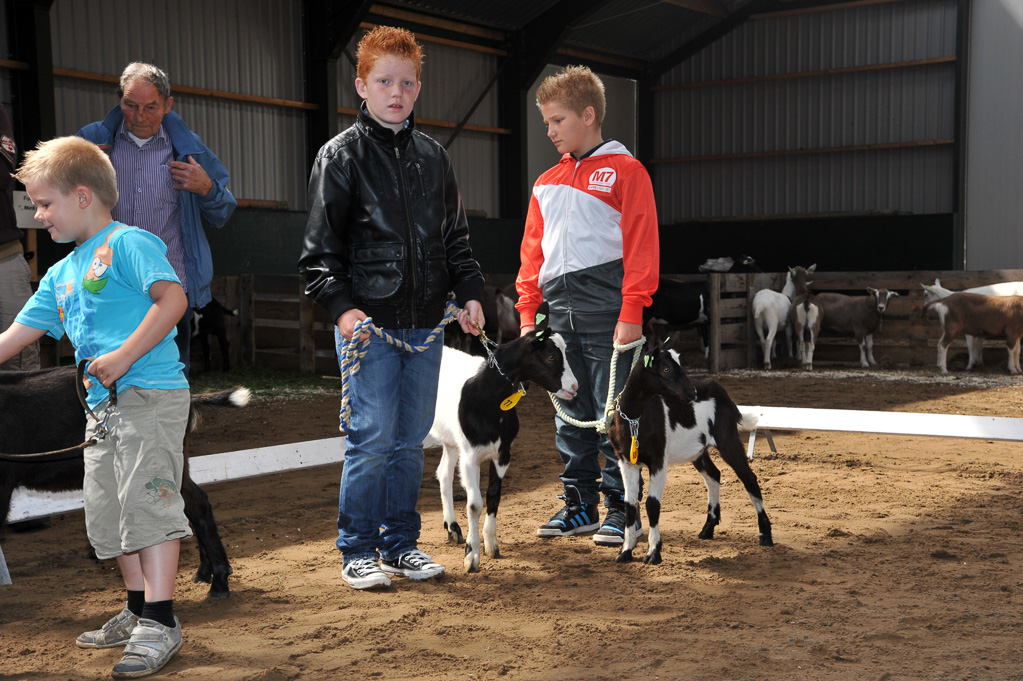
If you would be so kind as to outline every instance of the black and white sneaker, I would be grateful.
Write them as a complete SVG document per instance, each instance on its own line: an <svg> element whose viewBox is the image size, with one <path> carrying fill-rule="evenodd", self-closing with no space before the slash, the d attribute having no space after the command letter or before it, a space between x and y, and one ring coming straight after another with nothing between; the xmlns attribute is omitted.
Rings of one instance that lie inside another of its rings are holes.
<svg viewBox="0 0 1023 681"><path fill-rule="evenodd" d="M405 553L395 560L381 559L381 569L388 574L404 576L414 580L423 580L435 577L444 573L445 569L442 565L432 562L431 557L417 549Z"/></svg>
<svg viewBox="0 0 1023 681"><path fill-rule="evenodd" d="M376 560L369 558L365 558L352 561L345 565L342 571L342 577L349 585L356 589L365 589L377 587L387 587L391 584L390 580Z"/></svg>
<svg viewBox="0 0 1023 681"><path fill-rule="evenodd" d="M595 530L598 526L598 513L595 504L582 503L580 494L576 488L571 486L565 486L565 495L559 495L558 498L566 502L564 507L560 510L546 523L538 528L537 533L538 537L553 537L570 536Z"/></svg>
<svg viewBox="0 0 1023 681"><path fill-rule="evenodd" d="M623 546L626 522L626 508L624 502L610 501L605 519L598 531L593 535L594 544L605 546ZM635 523L635 528L638 536L642 536L643 532L641 524L637 515Z"/></svg>

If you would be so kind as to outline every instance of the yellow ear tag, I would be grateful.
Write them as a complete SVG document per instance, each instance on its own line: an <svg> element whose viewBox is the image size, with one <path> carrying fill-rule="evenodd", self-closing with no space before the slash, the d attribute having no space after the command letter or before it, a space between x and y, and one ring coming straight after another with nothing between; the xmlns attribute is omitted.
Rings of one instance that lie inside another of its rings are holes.
<svg viewBox="0 0 1023 681"><path fill-rule="evenodd" d="M637 437L633 436L631 440L631 445L629 457L630 457L630 463L634 465L638 463L638 442Z"/></svg>
<svg viewBox="0 0 1023 681"><path fill-rule="evenodd" d="M506 411L513 409L518 403L524 393L521 389L504 400L500 405L500 409Z"/></svg>

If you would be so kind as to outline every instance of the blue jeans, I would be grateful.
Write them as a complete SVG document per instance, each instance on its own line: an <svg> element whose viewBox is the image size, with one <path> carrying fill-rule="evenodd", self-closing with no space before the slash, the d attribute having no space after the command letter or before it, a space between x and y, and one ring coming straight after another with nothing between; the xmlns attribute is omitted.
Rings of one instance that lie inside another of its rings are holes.
<svg viewBox="0 0 1023 681"><path fill-rule="evenodd" d="M581 428L568 423L556 415L556 445L565 467L560 479L565 486L573 486L578 489L583 503L599 504L601 494L621 497L624 493L621 472L608 437L591 428ZM564 410L570 417L580 421L591 421L603 418L607 400L611 357L615 354L611 332L597 333L560 332L565 339L567 359L579 383L579 392L574 400L561 402ZM629 374L633 352L629 351L618 355L615 395L620 392ZM604 468L600 467L600 455L604 457Z"/></svg>
<svg viewBox="0 0 1023 681"><path fill-rule="evenodd" d="M433 423L443 340L441 334L424 353L413 353L391 346L373 334L366 356L361 358L359 371L349 381L351 420L340 486L337 547L343 554L343 564L365 558L395 559L404 553L417 548L421 525L417 504L424 466L423 442ZM423 343L433 329L388 329L386 333L413 346ZM335 335L339 359L346 343L335 327Z"/></svg>

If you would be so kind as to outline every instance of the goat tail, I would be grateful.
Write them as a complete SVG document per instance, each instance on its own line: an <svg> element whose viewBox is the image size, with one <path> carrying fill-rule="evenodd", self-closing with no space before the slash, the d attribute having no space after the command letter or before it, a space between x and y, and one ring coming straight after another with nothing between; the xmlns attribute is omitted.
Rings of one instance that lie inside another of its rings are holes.
<svg viewBox="0 0 1023 681"><path fill-rule="evenodd" d="M202 419L201 411L209 407L218 408L222 407L231 408L240 408L246 406L251 398L251 391L243 386L214 393L192 394L187 425L187 432L194 432L199 426Z"/></svg>
<svg viewBox="0 0 1023 681"><path fill-rule="evenodd" d="M746 432L754 430L757 426L760 417L756 413L748 412L744 413L740 411L740 419L738 423L739 429Z"/></svg>

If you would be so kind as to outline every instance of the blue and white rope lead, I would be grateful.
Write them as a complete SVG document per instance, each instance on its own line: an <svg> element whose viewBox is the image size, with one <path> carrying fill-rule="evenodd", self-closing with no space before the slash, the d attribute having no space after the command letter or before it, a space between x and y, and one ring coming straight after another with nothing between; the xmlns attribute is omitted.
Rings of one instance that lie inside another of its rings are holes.
<svg viewBox="0 0 1023 681"><path fill-rule="evenodd" d="M353 341L346 343L340 361L342 384L341 409L339 415L339 430L345 435L350 427L351 411L349 396L349 382L351 377L358 373L361 359L368 353L370 338L360 341L354 341L365 331L369 331L389 344L400 348L408 352L421 353L428 349L441 333L445 325L455 320L460 309L452 302L448 302L444 316L422 345L414 346L395 338L374 325L370 316L356 323L352 336Z"/></svg>

